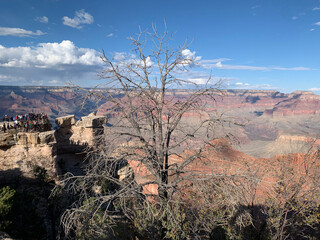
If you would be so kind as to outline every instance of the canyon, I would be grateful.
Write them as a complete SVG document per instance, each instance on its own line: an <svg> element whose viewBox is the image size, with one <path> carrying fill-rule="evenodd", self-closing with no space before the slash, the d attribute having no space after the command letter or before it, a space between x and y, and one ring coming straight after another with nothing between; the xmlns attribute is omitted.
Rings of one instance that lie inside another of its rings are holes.
<svg viewBox="0 0 320 240"><path fill-rule="evenodd" d="M320 143L317 136L320 132L320 96L310 92L303 92L299 91L288 94L280 93L276 91L244 90L221 90L213 92L210 98L206 99L206 107L208 114L213 114L224 120L227 124L215 127L216 139L211 142L196 159L189 164L181 174L185 176L189 173L192 175L229 176L236 178L242 198L238 200L244 205L264 205L267 198L279 198L274 189L280 189L284 174L288 174L285 179L289 181L287 186L301 185L300 196L309 196L308 190L312 188L313 180L318 178L318 169L319 165L317 149ZM54 130L39 132L19 132L12 130L8 133L0 132L0 185L7 185L27 179L36 179L39 169L44 169L49 179L59 185L66 172L79 176L84 175L84 167L87 163L87 153L100 147L99 137L111 138L107 133L117 116L117 112L110 115L111 103L100 101L98 104L94 98L83 104L86 94L86 90L77 91L72 88L44 87L0 87L1 102L0 107L1 114L11 115L43 112L47 114L54 126ZM125 164L120 166L116 174L119 181L125 184L133 181L141 185L143 194L158 194L158 185L153 181L155 177L142 162L131 160L129 156ZM188 149L184 149L177 155L169 158L170 164L179 166L190 155L197 150L196 145L190 145ZM189 94L188 90L171 90L169 94L169 99L183 99ZM193 191L198 192L197 186L188 180L181 183L180 187L185 190L187 195ZM183 116L182 122L196 122L199 114L191 111ZM92 189L94 195L101 195L101 186L95 184ZM121 97L121 90L114 91L114 96ZM134 151L140 151L131 146L129 141L130 148ZM119 145L119 152L123 145ZM154 201L150 196L149 200ZM107 158L115 157L111 155Z"/></svg>
<svg viewBox="0 0 320 240"><path fill-rule="evenodd" d="M233 147L238 150L254 157L271 157L281 154L288 154L298 152L306 153L315 145L318 143L317 139L320 132L320 96L308 91L297 91L287 94L271 90L217 90L212 92L212 97L207 100L206 107L209 112L214 112L218 115L231 122L231 127L225 126L221 132L221 136L228 134L234 136ZM115 116L110 114L110 104L105 101L100 101L96 98L89 98L84 104L84 100L88 89L78 89L74 87L44 87L38 86L32 87L0 86L0 116L5 114L9 115L23 114L31 112L42 112L47 113L53 124L55 118L64 116L74 114L76 119L96 111L97 115L106 116L111 121ZM169 90L169 97L177 99L183 99L191 90L177 89ZM196 121L198 116L188 113L183 117L189 121ZM121 96L121 90L113 92L115 96ZM95 89L94 91L103 93L103 89ZM221 131L217 128L217 139Z"/></svg>

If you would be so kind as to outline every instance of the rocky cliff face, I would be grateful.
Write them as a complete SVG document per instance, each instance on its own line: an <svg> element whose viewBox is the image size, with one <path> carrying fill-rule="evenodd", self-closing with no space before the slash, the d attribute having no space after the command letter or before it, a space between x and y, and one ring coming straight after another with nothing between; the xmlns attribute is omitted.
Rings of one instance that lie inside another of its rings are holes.
<svg viewBox="0 0 320 240"><path fill-rule="evenodd" d="M311 92L303 92L299 91L288 95L288 98L278 103L272 108L265 111L265 114L270 115L274 117L283 117L287 116L306 115L320 115L320 96L316 95Z"/></svg>
<svg viewBox="0 0 320 240"><path fill-rule="evenodd" d="M0 171L7 172L12 176L2 175L0 181L9 181L19 173L27 177L33 177L33 168L36 166L46 169L48 174L51 178L56 179L63 173L67 171L74 172L76 175L81 170L80 166L84 160L85 150L95 148L96 144L96 137L103 134L104 130L104 126L107 118L93 115L82 117L79 121L75 122L74 114L66 117L57 118L56 122L59 127L57 130L42 132L36 132L4 133L0 133Z"/></svg>

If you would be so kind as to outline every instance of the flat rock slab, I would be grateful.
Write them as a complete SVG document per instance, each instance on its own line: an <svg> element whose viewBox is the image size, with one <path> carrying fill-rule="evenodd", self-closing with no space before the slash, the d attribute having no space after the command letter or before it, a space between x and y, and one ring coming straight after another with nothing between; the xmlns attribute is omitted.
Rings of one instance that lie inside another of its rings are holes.
<svg viewBox="0 0 320 240"><path fill-rule="evenodd" d="M73 125L75 124L75 119L74 115L69 115L67 116L56 118L55 122L59 127L64 128L69 128Z"/></svg>
<svg viewBox="0 0 320 240"><path fill-rule="evenodd" d="M102 116L84 116L86 117L82 117L76 124L76 126L80 127L91 128L98 128L103 126L106 122L106 117Z"/></svg>

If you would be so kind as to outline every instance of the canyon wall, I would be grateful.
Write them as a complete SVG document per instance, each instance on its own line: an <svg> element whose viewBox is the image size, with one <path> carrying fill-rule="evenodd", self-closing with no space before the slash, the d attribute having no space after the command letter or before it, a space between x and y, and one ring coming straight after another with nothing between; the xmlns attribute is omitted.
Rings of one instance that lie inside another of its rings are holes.
<svg viewBox="0 0 320 240"><path fill-rule="evenodd" d="M301 148L299 144L293 144L294 136L301 136L317 138L320 133L320 96L308 91L297 91L289 94L281 93L277 91L269 90L222 90L218 91L213 91L210 98L205 99L207 112L218 117L223 117L227 122L236 123L230 127L225 125L222 130L216 127L217 137L222 137L226 134L226 130L235 137L242 147L234 146L239 150L243 151L256 157L267 157L281 153L281 146L272 149L270 144L283 135L288 137L293 136L292 141L278 141L279 144L288 144L283 147L287 149L292 148L290 152L299 152ZM77 117L96 111L98 115L107 116L111 125L113 120L120 114L112 110L112 105L108 102L100 102L97 105L96 99L90 99L82 106L83 100L86 94L86 89L78 90L76 88L56 87L22 87L0 86L0 115L6 114L11 115L33 112L45 112L52 119L66 115L73 114ZM173 90L168 91L168 100L182 100L188 97L193 90ZM187 112L184 116L184 120L189 122L198 121L199 117L198 113ZM119 90L115 90L110 91L116 97L120 97L124 94ZM103 93L104 89L95 89L95 91Z"/></svg>

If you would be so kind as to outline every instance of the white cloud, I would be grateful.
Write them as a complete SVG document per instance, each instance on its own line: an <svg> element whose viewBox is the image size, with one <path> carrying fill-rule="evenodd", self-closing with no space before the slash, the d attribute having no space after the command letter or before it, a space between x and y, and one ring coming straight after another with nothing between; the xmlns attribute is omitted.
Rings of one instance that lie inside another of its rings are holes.
<svg viewBox="0 0 320 240"><path fill-rule="evenodd" d="M194 52L196 51L192 52L188 49L183 49L185 50L181 50L183 51L181 52L183 56L185 56L189 58L193 58L195 56L196 52Z"/></svg>
<svg viewBox="0 0 320 240"><path fill-rule="evenodd" d="M226 60L219 61L217 62L213 61L210 63L208 63L208 60L204 60L200 61L199 66L204 68L207 69L215 68L229 70L244 70L263 71L277 70L290 71L304 71L311 70L310 68L304 67L289 67L291 68L285 67L273 67L259 66L239 65L231 65L221 63L230 59L226 59Z"/></svg>
<svg viewBox="0 0 320 240"><path fill-rule="evenodd" d="M187 77L189 76L181 77L185 80L191 83L200 84L206 84L206 83L210 84L214 84L220 82L225 83L236 79L237 78L225 77L210 77L209 75L205 76L200 75L197 77ZM192 72L191 71L186 74L188 75L192 74Z"/></svg>
<svg viewBox="0 0 320 240"><path fill-rule="evenodd" d="M43 86L45 82L43 81L45 80L31 80L32 85L39 86Z"/></svg>
<svg viewBox="0 0 320 240"><path fill-rule="evenodd" d="M187 81L197 84L204 84L208 82L208 78L204 78L203 76L202 78L200 77L198 78L190 78L186 79Z"/></svg>
<svg viewBox="0 0 320 240"><path fill-rule="evenodd" d="M32 32L32 31L19 28L14 28L0 27L0 36L10 36L25 37L38 36L46 34L39 30L35 31L37 32Z"/></svg>
<svg viewBox="0 0 320 240"><path fill-rule="evenodd" d="M289 68L283 67L271 67L270 70L277 70L292 71L307 71L312 69L305 67L293 67Z"/></svg>
<svg viewBox="0 0 320 240"><path fill-rule="evenodd" d="M296 16L294 16L290 19L295 20L299 18Z"/></svg>
<svg viewBox="0 0 320 240"><path fill-rule="evenodd" d="M308 31L314 31L316 29L313 28Z"/></svg>
<svg viewBox="0 0 320 240"><path fill-rule="evenodd" d="M8 79L9 77L5 75L0 75L0 79Z"/></svg>
<svg viewBox="0 0 320 240"><path fill-rule="evenodd" d="M183 79L191 83L202 84L207 84L205 83L213 84L220 83L222 82L224 84L229 82L232 81L238 80L238 78L232 77L217 76L213 76L207 71L205 69L197 70L194 68L192 68L188 70L190 71L182 71L177 74L180 79Z"/></svg>
<svg viewBox="0 0 320 240"><path fill-rule="evenodd" d="M320 26L320 21L318 22L316 22L315 25Z"/></svg>
<svg viewBox="0 0 320 240"><path fill-rule="evenodd" d="M54 79L51 80L47 82L51 85L60 85L63 83L61 81Z"/></svg>
<svg viewBox="0 0 320 240"><path fill-rule="evenodd" d="M114 33L110 33L106 36L109 37L113 37L114 35Z"/></svg>
<svg viewBox="0 0 320 240"><path fill-rule="evenodd" d="M203 60L201 60L201 64L203 65L208 64L220 62L231 60L232 59L226 58L219 58L217 59L211 59L207 60L209 59Z"/></svg>
<svg viewBox="0 0 320 240"><path fill-rule="evenodd" d="M185 59L189 59L194 61L198 61L201 60L201 56L196 56L196 52L194 52L196 51L192 52L188 49L185 49L181 52L182 54L185 58Z"/></svg>
<svg viewBox="0 0 320 240"><path fill-rule="evenodd" d="M244 83L238 82L239 83L231 84L227 87L230 89L245 89L264 90L277 90L278 88L273 86L269 84L260 84L252 85L248 83Z"/></svg>
<svg viewBox="0 0 320 240"><path fill-rule="evenodd" d="M63 17L63 23L64 25L79 29L83 28L83 25L86 24L92 24L94 21L94 19L92 15L86 12L85 11L83 8L82 10L76 11L75 14L74 18L70 18L66 16Z"/></svg>
<svg viewBox="0 0 320 240"><path fill-rule="evenodd" d="M96 65L100 63L99 55L98 52L92 49L83 48L79 48L74 45L72 41L66 40L59 43L41 43L36 47L18 47L6 48L0 45L0 66L5 67L25 67L48 68L56 68L60 67L64 65Z"/></svg>
<svg viewBox="0 0 320 240"><path fill-rule="evenodd" d="M248 86L251 84L247 83L237 82L234 84L237 86Z"/></svg>
<svg viewBox="0 0 320 240"><path fill-rule="evenodd" d="M320 10L320 7L315 7L311 10L315 11Z"/></svg>
<svg viewBox="0 0 320 240"><path fill-rule="evenodd" d="M48 23L49 19L48 21L48 17L44 16L40 17L37 17L33 20L43 23Z"/></svg>
<svg viewBox="0 0 320 240"><path fill-rule="evenodd" d="M222 64L222 62L218 62L218 63L211 65L211 67L216 68L224 69L229 70L268 70L268 68L266 67L246 66L248 65L230 65Z"/></svg>
<svg viewBox="0 0 320 240"><path fill-rule="evenodd" d="M124 68L126 69L130 64L130 67L135 68L141 69L142 66L144 66L144 64L143 60L139 58L135 55L130 53L120 52L116 52L113 57L115 61L115 62L118 66L119 67ZM148 67L152 67L153 65L152 59L148 56L146 58L146 66Z"/></svg>
<svg viewBox="0 0 320 240"><path fill-rule="evenodd" d="M308 90L313 91L320 91L320 88L311 88Z"/></svg>

